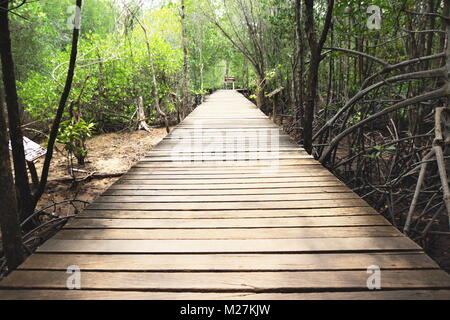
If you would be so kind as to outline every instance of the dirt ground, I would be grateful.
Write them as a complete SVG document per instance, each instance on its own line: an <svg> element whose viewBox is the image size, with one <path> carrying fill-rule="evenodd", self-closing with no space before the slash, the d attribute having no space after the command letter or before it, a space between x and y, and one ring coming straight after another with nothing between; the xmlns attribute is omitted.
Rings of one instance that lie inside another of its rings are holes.
<svg viewBox="0 0 450 320"><path fill-rule="evenodd" d="M108 133L95 136L87 142L87 146L89 153L87 157L85 166L79 167L74 159L74 168L84 171L76 173L77 179L81 179L94 172L97 174L116 174L125 172L166 136L166 132L165 128L155 128L150 132L144 131L140 131L117 133ZM70 181L71 177L69 173L68 166L69 162L62 145L58 145L55 153L52 161L47 188L45 193L38 204L38 208L42 208L51 204L60 202L64 200L75 199L91 202L113 184L120 177L100 178L91 178L73 185ZM70 204L57 205L53 213L59 216L72 215L76 209ZM39 174L43 163L42 159L35 165Z"/></svg>

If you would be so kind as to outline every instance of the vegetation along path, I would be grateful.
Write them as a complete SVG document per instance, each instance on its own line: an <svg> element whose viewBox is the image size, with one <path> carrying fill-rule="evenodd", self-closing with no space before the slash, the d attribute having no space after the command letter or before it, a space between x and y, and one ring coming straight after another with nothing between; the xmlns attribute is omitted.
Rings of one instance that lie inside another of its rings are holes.
<svg viewBox="0 0 450 320"><path fill-rule="evenodd" d="M411 240L398 231L384 218L278 129L263 113L236 91L219 91L212 95L114 185L33 254L16 270L0 283L0 297L4 299L31 298L123 299L132 298L158 299L235 298L255 299L323 298L328 299L450 298L450 277ZM69 270L81 271L78 285ZM67 290L73 283L79 290Z"/></svg>

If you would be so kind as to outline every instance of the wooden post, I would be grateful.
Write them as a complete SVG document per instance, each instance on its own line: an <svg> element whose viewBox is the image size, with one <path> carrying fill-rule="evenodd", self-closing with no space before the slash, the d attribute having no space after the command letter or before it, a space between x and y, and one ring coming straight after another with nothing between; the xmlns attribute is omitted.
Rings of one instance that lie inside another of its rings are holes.
<svg viewBox="0 0 450 320"><path fill-rule="evenodd" d="M277 110L276 109L276 101L275 96L279 93L285 88L283 87L279 87L267 95L267 98L272 99L273 106L272 107L272 118L273 122L277 124L276 119Z"/></svg>

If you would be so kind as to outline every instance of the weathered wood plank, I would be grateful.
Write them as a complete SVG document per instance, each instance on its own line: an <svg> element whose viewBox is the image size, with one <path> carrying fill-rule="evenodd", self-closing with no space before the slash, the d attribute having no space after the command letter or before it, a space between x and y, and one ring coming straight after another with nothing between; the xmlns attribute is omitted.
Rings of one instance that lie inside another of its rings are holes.
<svg viewBox="0 0 450 320"><path fill-rule="evenodd" d="M227 161L232 160L238 160L242 157L245 159L270 159L274 158L276 159L307 158L311 158L311 156L302 149L300 149L293 151L281 151L277 149L265 151L260 150L250 151L223 150L219 152L214 152L203 150L197 152L193 151L183 153L175 149L173 150L163 151L155 150L149 151L144 159L153 159L159 157L169 157L176 161L179 158L183 159L188 156L192 157L207 158L225 158Z"/></svg>
<svg viewBox="0 0 450 320"><path fill-rule="evenodd" d="M254 167L256 166L261 167L261 170L267 170L267 168L272 168L274 171L282 166L293 166L309 164L310 165L316 165L320 166L320 164L317 160L313 159L304 158L302 159L278 159L274 164L274 161L266 160L258 159L260 160L252 159L242 160L226 161L224 160L208 161L203 162L199 161L194 162L182 161L173 161L149 162L141 161L134 166L137 167L164 168L172 167L173 168L182 167L186 169L193 167L201 168L202 167L218 167L222 168L227 167Z"/></svg>
<svg viewBox="0 0 450 320"><path fill-rule="evenodd" d="M119 180L109 188L112 190L224 190L247 189L267 189L296 188L310 187L313 183L306 181L302 182L268 183L247 183L213 184L156 184L147 182L142 184L142 181L126 182ZM336 186L343 186L343 182L337 181L325 181L315 182L313 185L317 187Z"/></svg>
<svg viewBox="0 0 450 320"><path fill-rule="evenodd" d="M84 240L162 240L166 239L175 240L180 240L184 239L188 240L205 239L217 240L234 239L293 239L316 238L346 238L369 237L400 237L404 235L390 226L370 226L368 227L337 227L291 228L279 228L275 227L265 228L252 228L251 230L243 228L223 229L214 228L192 229L125 229L121 228L115 229L110 228L88 229L63 229L52 238L56 239L75 240L77 239Z"/></svg>
<svg viewBox="0 0 450 320"><path fill-rule="evenodd" d="M301 177L315 177L320 176L329 177L335 179L335 177L325 170L312 170L307 172L297 173L292 172L290 173L264 173L256 174L258 173L250 174L241 173L231 174L196 174L192 173L188 175L178 174L157 174L150 172L146 172L142 170L133 170L128 173L124 175L124 179L146 179L165 180L163 179L172 180L176 180L183 179L181 180L192 179L203 179L207 180L212 179L249 179L256 178L260 179L277 178L291 178L293 179Z"/></svg>
<svg viewBox="0 0 450 320"><path fill-rule="evenodd" d="M5 300L28 300L32 299L49 300L159 300L450 300L450 290L399 290L381 291L377 290L373 291L333 292L276 293L264 293L230 292L225 293L209 292L148 292L138 291L74 290L0 290L0 299Z"/></svg>
<svg viewBox="0 0 450 320"><path fill-rule="evenodd" d="M136 290L171 291L178 290L197 291L230 292L234 291L245 292L301 292L307 290L337 290L346 291L350 289L358 289L367 290L367 281L368 275L366 270L359 271L273 272L194 272L181 273L165 272L99 272L83 271L82 276L82 285L84 289ZM417 289L433 288L450 289L450 276L442 270L383 270L382 275L382 285L384 289L400 289L404 288ZM0 288L28 288L51 289L58 288L63 289L67 288L67 282L68 274L64 271L29 271L17 270L0 283Z"/></svg>
<svg viewBox="0 0 450 320"><path fill-rule="evenodd" d="M220 210L210 211L206 210L198 211L160 211L150 210L146 211L132 210L127 211L119 210L96 210L89 207L76 217L81 218L115 218L130 219L141 218L185 219L190 218L194 219L215 218L250 218L291 217L310 217L343 216L366 215L379 215L372 207L351 207L335 208L331 211L327 208L305 209L262 210Z"/></svg>
<svg viewBox="0 0 450 320"><path fill-rule="evenodd" d="M155 202L159 203L164 202L209 202L240 202L244 201L247 202L251 201L255 202L276 201L292 201L315 200L355 199L360 199L356 194L350 192L344 193L340 193L316 193L292 194L246 195L212 195L198 196L194 195L184 196L162 196L140 195L126 195L106 194L96 199L97 202L121 203L132 202L151 203Z"/></svg>
<svg viewBox="0 0 450 320"><path fill-rule="evenodd" d="M131 195L142 196L197 196L244 195L284 195L288 194L293 195L302 195L314 193L321 193L325 194L332 193L351 193L347 187L340 186L332 187L334 186L328 187L323 187L290 188L259 189L207 189L193 190L189 189L173 190L130 190L107 189L102 195L133 196Z"/></svg>
<svg viewBox="0 0 450 320"><path fill-rule="evenodd" d="M337 178L331 175L325 176L318 176L296 177L263 178L254 178L240 179L238 178L222 179L213 178L209 179L204 179L187 176L183 179L175 179L171 180L167 179L151 179L147 176L137 176L133 177L125 176L116 183L120 183L151 184L205 184L209 185L216 184L240 184L263 183L271 183L278 184L288 182L311 182L310 183L326 181L327 182L331 181L336 182L340 182Z"/></svg>
<svg viewBox="0 0 450 320"><path fill-rule="evenodd" d="M306 164L307 165L289 166L283 166L271 169L266 172L266 168L252 167L204 167L192 167L186 168L182 167L164 168L155 168L139 167L138 164L130 168L130 172L144 172L146 173L170 175L172 174L176 175L183 174L187 176L200 174L203 175L210 174L208 175L221 174L237 174L241 173L250 174L259 174L266 173L270 174L283 173L297 173L305 171L326 171L326 169L319 167L321 166Z"/></svg>
<svg viewBox="0 0 450 320"><path fill-rule="evenodd" d="M258 152L236 153L232 152L224 154L202 154L202 153L190 155L191 154L181 154L174 152L172 155L168 153L164 155L158 156L148 156L143 158L140 162L188 162L231 161L246 160L250 161L265 160L272 160L295 159L313 159L310 155L294 154L278 155L280 154L271 154L271 152ZM275 161L272 161L273 166Z"/></svg>
<svg viewBox="0 0 450 320"><path fill-rule="evenodd" d="M19 269L36 270L66 270L68 265L78 265L82 271L98 271L102 270L111 271L209 271L272 271L331 270L366 270L369 265L378 265L382 270L389 269L438 269L438 265L433 260L423 253L375 253L369 254L361 253L343 254L213 254L201 254L197 255L179 254L167 254L163 255L147 254L119 254L106 255L88 254L37 254L30 256Z"/></svg>
<svg viewBox="0 0 450 320"><path fill-rule="evenodd" d="M340 199L338 200L314 200L275 202L267 201L262 203L254 202L215 202L201 204L193 202L175 203L111 203L95 202L90 205L89 208L98 209L115 209L138 210L200 210L228 210L251 209L294 209L317 208L329 208L331 209L337 207L360 207L367 206L366 202L360 199Z"/></svg>
<svg viewBox="0 0 450 320"><path fill-rule="evenodd" d="M256 143L233 142L213 143L204 143L203 140L197 143L195 141L187 140L173 142L169 141L165 141L165 143L154 147L152 150L157 151L162 151L193 152L214 152L212 151L221 152L246 152L250 151L257 152L262 152L274 150L283 151L298 151L303 150L288 143L268 143L263 145L259 145Z"/></svg>
<svg viewBox="0 0 450 320"><path fill-rule="evenodd" d="M355 216L333 217L303 217L297 218L293 217L287 218L268 218L260 219L256 218L238 219L141 219L90 219L86 218L80 219L74 219L68 222L64 228L120 228L151 229L159 228L163 229L192 228L255 228L298 227L353 226L390 226L389 222L380 215L372 215L370 216Z"/></svg>
<svg viewBox="0 0 450 320"><path fill-rule="evenodd" d="M367 238L328 238L317 241L317 239L269 239L229 240L65 240L51 239L38 248L37 252L44 253L166 253L253 253L330 252L346 251L350 252L373 251L407 251L411 250L421 251L420 247L411 240L405 237L383 237L377 238L369 237Z"/></svg>

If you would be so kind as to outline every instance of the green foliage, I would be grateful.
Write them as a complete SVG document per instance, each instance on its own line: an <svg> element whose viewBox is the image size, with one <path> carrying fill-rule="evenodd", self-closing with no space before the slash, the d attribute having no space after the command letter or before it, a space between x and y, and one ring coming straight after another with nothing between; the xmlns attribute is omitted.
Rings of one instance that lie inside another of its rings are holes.
<svg viewBox="0 0 450 320"><path fill-rule="evenodd" d="M54 116L56 110L59 97L59 92L55 90L55 84L49 78L51 77L37 72L30 72L27 81L18 83L19 91L19 95L28 115L34 119L38 119L42 121L50 121Z"/></svg>
<svg viewBox="0 0 450 320"><path fill-rule="evenodd" d="M373 151L372 153L363 156L370 159L377 159L382 158L387 155L390 151L395 151L396 149L397 148L393 145L389 146L377 145L372 147Z"/></svg>
<svg viewBox="0 0 450 320"><path fill-rule="evenodd" d="M64 148L70 155L74 155L78 159L79 163L84 163L84 158L88 155L88 150L85 145L86 140L90 138L95 128L95 123L90 121L86 121L81 118L77 122L73 119L67 120L61 123L58 134L57 142L64 144Z"/></svg>
<svg viewBox="0 0 450 320"><path fill-rule="evenodd" d="M146 105L150 106L147 111L150 120L156 118L157 112L153 106L155 100L151 85L152 79L144 36L138 23L124 32L122 24L114 25L115 18L120 20L117 9L107 0L87 1L83 9L82 36L79 42L77 66L70 99L75 100L80 99L80 109L84 117L93 119L98 123L97 130L109 131L129 125L131 117L135 114L137 97L142 96ZM51 52L40 52L34 59L48 66L37 71L30 71L19 82L19 95L28 117L50 124L54 115L64 83L70 52L70 31L67 26L67 20L71 15L66 11L73 1L65 1L43 0L41 4L35 6L31 10L47 17L44 29L50 30L42 42L52 43ZM180 96L179 78L182 71L183 55L180 45L181 24L176 7L171 9L167 7L149 12L140 18L149 31L150 43L158 86L159 98L163 109L169 112L176 112L177 102L167 97ZM115 28L119 29L113 33L109 33ZM98 8L102 8L100 16ZM39 39L32 39L38 43Z"/></svg>

